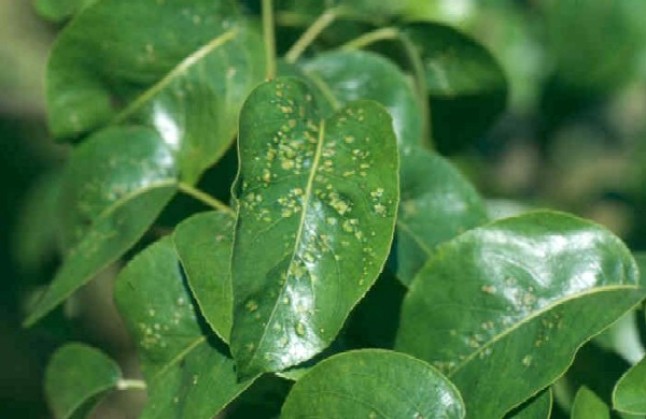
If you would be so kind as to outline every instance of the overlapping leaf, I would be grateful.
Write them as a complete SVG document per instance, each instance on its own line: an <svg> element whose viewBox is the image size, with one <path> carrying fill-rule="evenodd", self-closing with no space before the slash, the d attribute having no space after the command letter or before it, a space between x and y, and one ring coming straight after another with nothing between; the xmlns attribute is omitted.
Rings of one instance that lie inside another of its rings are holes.
<svg viewBox="0 0 646 419"><path fill-rule="evenodd" d="M100 396L110 389L116 388L121 377L121 371L118 365L111 359L101 352L87 345L74 343L65 345L54 353L47 368L45 376L45 391L48 403L56 419L63 419L78 415L79 411L88 411L94 406Z"/></svg>
<svg viewBox="0 0 646 419"><path fill-rule="evenodd" d="M156 128L168 145L177 154L183 180L191 183L223 154L233 140L240 106L251 89L262 80L264 69L262 42L258 31L239 16L235 2L228 0L209 1L157 0L126 1L105 0L88 7L63 30L52 52L47 71L49 123L55 137L74 137L110 123L127 121L147 124Z"/></svg>
<svg viewBox="0 0 646 419"><path fill-rule="evenodd" d="M233 301L231 282L230 264L232 247L234 220L229 214L218 212L210 212L195 215L187 219L178 225L174 234L174 240L177 251L187 276L188 283L206 320L217 335L228 343L232 320Z"/></svg>
<svg viewBox="0 0 646 419"><path fill-rule="evenodd" d="M396 245L394 249L394 260L396 275L405 285L409 285L417 273L424 265L439 244L485 222L487 218L484 202L469 182L445 159L424 149L416 148L410 153L402 155L401 174L401 201L397 222Z"/></svg>
<svg viewBox="0 0 646 419"><path fill-rule="evenodd" d="M586 387L581 387L577 393L572 407L571 418L574 419L610 419L610 412L608 407L596 394Z"/></svg>
<svg viewBox="0 0 646 419"><path fill-rule="evenodd" d="M47 291L24 323L30 325L46 314L111 263L115 261L140 239L175 193L177 178L177 170L172 152L153 129L133 127L129 128L115 127L97 133L75 150L68 164L61 187L63 229L66 251L64 262Z"/></svg>
<svg viewBox="0 0 646 419"><path fill-rule="evenodd" d="M215 336L204 332L198 320L196 309L184 280L172 238L166 237L145 250L129 263L119 276L115 288L116 303L137 346L142 367L149 389L149 401L142 415L143 418L177 417L212 418L241 392L251 384L253 380L238 381L233 360L227 356L225 347Z"/></svg>
<svg viewBox="0 0 646 419"><path fill-rule="evenodd" d="M646 415L646 357L638 363L626 372L626 373L617 383L613 392L612 398L613 406L616 410L631 414L637 414Z"/></svg>
<svg viewBox="0 0 646 419"><path fill-rule="evenodd" d="M551 388L546 389L548 390L543 391L531 399L521 405L505 416L505 419L549 419L551 415L553 399Z"/></svg>
<svg viewBox="0 0 646 419"><path fill-rule="evenodd" d="M398 154L390 117L382 106L370 101L353 102L327 119L321 116L307 86L296 79L286 78L263 84L250 95L241 112L239 147L241 165L237 180L236 193L239 215L236 227L232 265L234 300L234 320L230 344L241 375L248 376L264 371L278 371L307 360L331 343L351 309L372 285L381 269L391 243L398 200Z"/></svg>
<svg viewBox="0 0 646 419"><path fill-rule="evenodd" d="M442 246L414 280L404 305L397 347L432 363L446 372L462 393L468 410L484 417L500 416L551 382L567 368L580 345L606 327L644 298L645 294L639 287L637 268L633 258L619 239L598 226L567 215L549 212L536 212L496 222L466 233Z"/></svg>
<svg viewBox="0 0 646 419"><path fill-rule="evenodd" d="M426 86L430 99L433 138L441 151L454 151L473 141L493 123L505 108L507 96L507 83L506 78L499 64L487 50L471 38L450 27L435 23L420 22L405 25L400 29L403 36L412 42L414 48L420 56L424 67Z"/></svg>
<svg viewBox="0 0 646 419"><path fill-rule="evenodd" d="M458 391L448 379L424 362L400 353L389 351L372 349L346 352L327 359L318 364L310 370L294 385L283 407L281 417L286 419L302 417L306 411L308 416L339 419L354 418L463 418L466 412Z"/></svg>
<svg viewBox="0 0 646 419"><path fill-rule="evenodd" d="M385 106L393 118L393 124L401 152L405 147L418 146L422 145L423 125L424 118L416 95L406 75L391 61L375 53L363 51L334 51L318 55L313 59L304 63L304 70L313 85L321 91L331 104L333 108L337 109L354 100L363 99L375 100Z"/></svg>

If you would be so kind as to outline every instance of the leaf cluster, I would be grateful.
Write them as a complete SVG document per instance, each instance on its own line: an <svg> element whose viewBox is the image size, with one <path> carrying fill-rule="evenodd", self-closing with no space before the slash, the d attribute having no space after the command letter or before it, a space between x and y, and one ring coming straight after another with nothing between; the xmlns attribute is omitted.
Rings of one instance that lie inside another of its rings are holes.
<svg viewBox="0 0 646 419"><path fill-rule="evenodd" d="M621 240L599 225L564 213L541 210L496 220L473 185L440 151L457 150L487 130L505 108L508 84L500 65L488 50L463 32L439 23L404 21L399 1L317 2L262 1L262 6L229 0L113 0L37 3L41 13L65 23L52 50L47 71L48 118L52 136L74 148L57 188L60 240L64 263L25 321L28 327L47 315L109 266L125 262L115 282L114 299L138 352L143 379L124 378L117 363L98 350L76 342L64 346L52 357L44 383L53 414L58 418L86 416L106 392L147 389L143 418L236 416L272 417L280 412L281 417L456 418L549 417L560 377L569 369L579 348L645 300L637 262ZM614 412L646 415L644 360L618 380L611 401ZM572 417L610 417L608 402L583 385L572 402ZM183 211L178 204L180 194L195 198L210 211ZM274 389L272 410L257 401L267 388ZM227 166L227 154L238 162Z"/></svg>

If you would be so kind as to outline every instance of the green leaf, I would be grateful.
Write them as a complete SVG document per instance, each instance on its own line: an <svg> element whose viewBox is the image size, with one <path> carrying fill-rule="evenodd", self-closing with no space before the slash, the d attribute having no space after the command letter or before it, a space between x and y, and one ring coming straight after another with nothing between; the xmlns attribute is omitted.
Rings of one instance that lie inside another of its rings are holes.
<svg viewBox="0 0 646 419"><path fill-rule="evenodd" d="M610 419L610 412L607 405L593 392L586 387L581 387L577 393L572 407L571 418L574 419Z"/></svg>
<svg viewBox="0 0 646 419"><path fill-rule="evenodd" d="M464 406L458 391L448 379L424 362L404 354L383 350L370 349L346 352L327 359L316 365L294 385L283 407L281 417L285 419L306 417L347 418L463 418L465 414Z"/></svg>
<svg viewBox="0 0 646 419"><path fill-rule="evenodd" d="M77 289L92 279L95 275L115 261L139 240L173 196L176 189L176 169L172 153L153 130L139 127L114 127L97 133L75 150L68 164L61 186L61 199L64 206L62 214L67 249L63 264L52 283L25 322L26 327L33 324L67 298Z"/></svg>
<svg viewBox="0 0 646 419"><path fill-rule="evenodd" d="M592 3L585 9L569 2L549 1L543 3L547 51L554 62L554 70L558 79L568 87L585 92L609 93L617 90L639 74L640 60L644 45L643 40L646 34L642 17L646 11L645 3L638 0L619 0L608 3L602 2Z"/></svg>
<svg viewBox="0 0 646 419"><path fill-rule="evenodd" d="M98 401L98 397L111 389L116 388L121 378L121 371L119 367L114 361L98 350L83 344L74 343L65 345L56 351L49 362L45 375L45 391L48 402L55 418L60 419L69 418L90 403Z"/></svg>
<svg viewBox="0 0 646 419"><path fill-rule="evenodd" d="M232 265L234 300L234 322L231 337L231 347L241 376L250 376L263 371L279 371L311 358L331 343L351 310L373 284L382 268L391 244L399 195L398 180L398 154L390 117L380 104L369 101L353 102L327 119L322 118L307 86L296 79L279 79L262 85L250 95L241 112L239 147L241 165L236 184L236 194L239 212L235 235Z"/></svg>
<svg viewBox="0 0 646 419"><path fill-rule="evenodd" d="M171 237L166 237L147 248L130 262L118 277L115 287L116 303L137 346L143 372L149 387L148 403L142 415L143 418L175 417L212 418L241 392L251 384L253 380L238 382L233 360L227 356L225 346L210 334L205 335L197 316L197 310L192 301L190 292L184 281L179 261Z"/></svg>
<svg viewBox="0 0 646 419"><path fill-rule="evenodd" d="M398 280L408 286L419 271L433 254L438 245L458 235L487 221L485 204L468 180L449 162L440 156L424 149L417 148L401 156L401 200L397 222L396 244L394 258Z"/></svg>
<svg viewBox="0 0 646 419"><path fill-rule="evenodd" d="M644 290L639 288L637 267L631 255L620 240L599 226L565 214L542 211L498 221L463 234L442 246L414 280L403 306L401 323L396 347L433 364L445 372L461 391L468 411L477 412L482 417L498 417L559 377L569 366L577 349L586 341L608 326L644 298Z"/></svg>
<svg viewBox="0 0 646 419"><path fill-rule="evenodd" d="M47 92L50 127L56 137L74 137L108 124L127 121L146 124L156 128L169 147L176 153L183 180L193 184L202 172L220 158L233 140L237 127L237 117L241 104L251 89L262 80L264 72L263 42L258 30L240 17L234 1L141 0L137 1L105 0L88 7L62 31L52 51L47 72Z"/></svg>
<svg viewBox="0 0 646 419"><path fill-rule="evenodd" d="M77 14L81 10L97 0L36 0L34 6L38 14L45 19L55 22L61 22Z"/></svg>
<svg viewBox="0 0 646 419"><path fill-rule="evenodd" d="M233 238L234 220L230 215L219 212L210 212L195 215L187 219L178 225L173 236L177 252L187 276L188 283L206 320L217 335L228 343L232 322L233 299L232 294L230 264Z"/></svg>
<svg viewBox="0 0 646 419"><path fill-rule="evenodd" d="M489 128L505 108L507 96L507 81L502 69L496 60L486 49L471 38L450 27L435 23L420 22L409 24L401 28L402 35L411 41L421 58L425 72L426 87L430 98L432 135L440 151L445 152L457 151L472 142Z"/></svg>
<svg viewBox="0 0 646 419"><path fill-rule="evenodd" d="M549 419L551 414L553 401L552 390L548 388L524 403L505 416L505 419Z"/></svg>
<svg viewBox="0 0 646 419"><path fill-rule="evenodd" d="M613 407L619 411L631 414L639 414L646 415L646 358L643 358L640 362L627 371L617 383L614 389L612 397Z"/></svg>
<svg viewBox="0 0 646 419"><path fill-rule="evenodd" d="M393 124L400 150L403 152L406 146L418 146L422 144L423 129L422 122L424 118L416 95L411 84L404 73L391 61L375 53L363 51L334 51L321 54L304 64L304 71L314 86L322 91L335 110L354 100L365 99L375 100L385 106L393 118Z"/></svg>

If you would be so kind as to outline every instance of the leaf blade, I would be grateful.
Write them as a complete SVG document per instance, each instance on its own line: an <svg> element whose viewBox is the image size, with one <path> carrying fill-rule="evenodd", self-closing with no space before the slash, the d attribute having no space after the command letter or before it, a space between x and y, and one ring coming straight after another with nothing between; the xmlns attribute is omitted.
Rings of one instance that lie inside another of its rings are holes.
<svg viewBox="0 0 646 419"><path fill-rule="evenodd" d="M612 403L614 408L619 411L630 414L646 414L646 390L644 384L646 381L646 358L644 358L626 372L615 385L612 395Z"/></svg>
<svg viewBox="0 0 646 419"><path fill-rule="evenodd" d="M391 240L398 195L396 140L387 113L375 102L357 101L328 119L322 119L312 100L308 87L295 79L281 79L262 85L253 92L243 108L239 143L241 164L237 182L239 210L232 263L234 291L234 320L231 338L232 350L242 374L283 369L308 359L329 345L352 307L373 283L383 264ZM344 285L341 274L353 282Z"/></svg>
<svg viewBox="0 0 646 419"><path fill-rule="evenodd" d="M233 360L227 356L225 346L212 335L203 333L203 329L198 319L197 309L191 300L191 293L184 281L179 260L171 237L168 236L150 246L132 260L120 274L115 285L115 300L138 349L143 372L149 387L149 401L142 414L143 418L170 417L185 417L208 418L213 417L252 383L254 379L238 382Z"/></svg>
<svg viewBox="0 0 646 419"><path fill-rule="evenodd" d="M66 169L61 187L62 217L64 246L68 249L63 263L48 289L25 320L24 325L31 326L66 299L76 290L120 257L140 239L174 195L176 190L176 167L170 152L153 130L137 127L116 127L97 133L76 149Z"/></svg>
<svg viewBox="0 0 646 419"><path fill-rule="evenodd" d="M57 419L64 419L70 417L85 404L91 402L105 392L116 387L121 377L121 371L118 364L101 352L87 345L76 343L72 343L59 348L52 357L47 367L45 375L45 391L49 405Z"/></svg>
<svg viewBox="0 0 646 419"><path fill-rule="evenodd" d="M296 382L283 406L281 418L301 418L304 411L313 417L341 418L356 417L378 418L397 417L429 418L433 417L464 418L465 412L458 390L448 380L427 364L412 357L392 351L370 349L345 352L327 359L316 365Z"/></svg>
<svg viewBox="0 0 646 419"><path fill-rule="evenodd" d="M227 214L216 212L209 212L192 216L181 223L177 226L173 236L177 252L186 273L188 283L204 317L216 334L227 343L229 339L232 322L233 300L229 262L231 258L234 220Z"/></svg>
<svg viewBox="0 0 646 419"><path fill-rule="evenodd" d="M554 380L569 366L576 351L585 342L643 299L644 291L639 288L635 263L623 244L608 232L590 223L560 213L537 212L495 222L467 233L442 246L441 250L418 275L405 302L397 347L443 368L460 389L469 410L495 416L502 414ZM490 381L488 386L477 385L494 373L507 379ZM505 399L493 404L487 401L495 394L506 394ZM588 309L600 304L607 308L602 313ZM574 330L565 330L575 320L578 327ZM415 324L412 319L426 317L426 321ZM446 288L439 291L434 289L440 283ZM578 320L578 313L586 313L582 320ZM430 329L431 323L442 327ZM520 378L530 375L533 379Z"/></svg>

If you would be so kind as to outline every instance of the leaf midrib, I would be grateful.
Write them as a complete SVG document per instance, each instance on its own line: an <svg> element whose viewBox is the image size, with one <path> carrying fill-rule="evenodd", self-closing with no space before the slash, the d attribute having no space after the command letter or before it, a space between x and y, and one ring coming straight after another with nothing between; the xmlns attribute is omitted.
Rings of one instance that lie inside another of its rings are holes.
<svg viewBox="0 0 646 419"><path fill-rule="evenodd" d="M627 290L638 290L640 285L610 285L595 288L570 295L563 299L554 302L528 316L503 332L496 335L491 339L469 355L446 376L450 378L452 377L486 349L493 345L525 324L536 319L560 305L572 300L599 293L604 292Z"/></svg>
<svg viewBox="0 0 646 419"><path fill-rule="evenodd" d="M297 253L302 234L310 199L312 195L312 190L316 173L318 170L319 163L325 136L325 122L322 118L319 124L319 133L316 150L307 182L304 194L301 216L299 221L297 233L294 242L294 247L291 253L291 258L287 268L288 273ZM276 299L266 325L258 342L258 345L247 365L252 365L258 354L265 340L272 321L276 313L280 301L287 286L288 277L281 289L280 293Z"/></svg>
<svg viewBox="0 0 646 419"><path fill-rule="evenodd" d="M132 102L123 110L114 117L113 122L115 124L122 122L134 113L153 97L165 88L177 78L182 75L192 67L213 52L230 41L234 39L238 32L238 28L233 28L217 36L193 52L181 61L162 78L146 90Z"/></svg>

